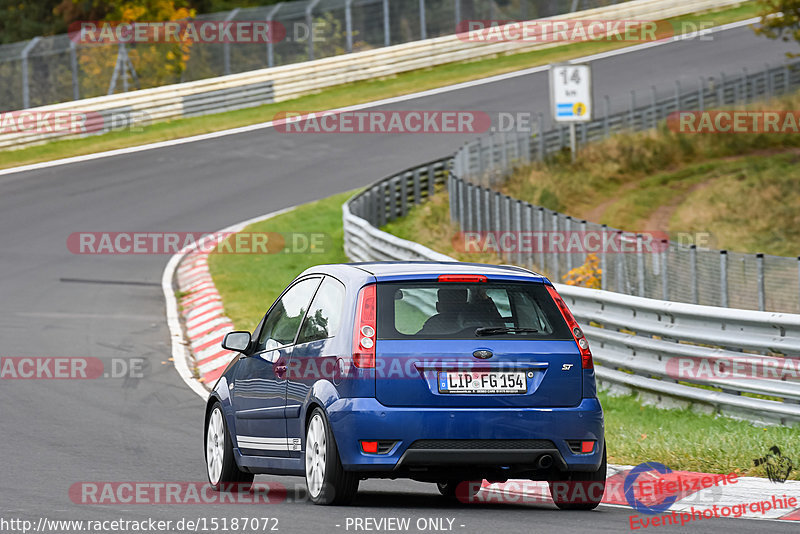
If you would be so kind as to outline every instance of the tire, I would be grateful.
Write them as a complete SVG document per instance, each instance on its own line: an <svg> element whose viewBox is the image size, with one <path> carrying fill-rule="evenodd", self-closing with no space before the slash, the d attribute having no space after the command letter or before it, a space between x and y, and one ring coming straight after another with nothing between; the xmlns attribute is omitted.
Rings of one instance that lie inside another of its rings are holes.
<svg viewBox="0 0 800 534"><path fill-rule="evenodd" d="M253 474L240 470L234 458L232 443L220 402L215 402L209 414L206 422L205 445L206 472L211 486L215 491L245 492L250 490L254 478Z"/></svg>
<svg viewBox="0 0 800 534"><path fill-rule="evenodd" d="M325 505L345 505L351 503L357 492L359 480L355 474L344 470L340 460L335 440L324 412L318 407L313 410L307 425L304 454L305 460L305 476L307 489L310 499L314 504Z"/></svg>
<svg viewBox="0 0 800 534"><path fill-rule="evenodd" d="M558 508L564 510L592 510L600 504L605 489L607 465L605 441L604 441L602 462L598 470L594 472L584 472L574 471L558 480L548 482L552 498ZM563 488L567 491L554 491L559 483L566 483Z"/></svg>
<svg viewBox="0 0 800 534"><path fill-rule="evenodd" d="M467 481L457 480L448 480L443 482L436 482L437 488L441 495L450 499L456 499L462 502L469 503L477 494L481 486L482 480ZM477 491L474 490L475 486L472 484L477 484Z"/></svg>

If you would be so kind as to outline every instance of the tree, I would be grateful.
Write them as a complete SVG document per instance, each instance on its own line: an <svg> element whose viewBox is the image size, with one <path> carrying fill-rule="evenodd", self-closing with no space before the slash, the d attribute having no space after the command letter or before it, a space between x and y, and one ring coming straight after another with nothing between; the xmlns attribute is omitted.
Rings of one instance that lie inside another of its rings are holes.
<svg viewBox="0 0 800 534"><path fill-rule="evenodd" d="M760 27L755 28L755 32L760 35L763 35L771 39L780 39L787 42L793 40L800 42L800 0L758 0L758 3L761 8L759 14L761 16ZM786 54L792 57L800 55L793 53Z"/></svg>

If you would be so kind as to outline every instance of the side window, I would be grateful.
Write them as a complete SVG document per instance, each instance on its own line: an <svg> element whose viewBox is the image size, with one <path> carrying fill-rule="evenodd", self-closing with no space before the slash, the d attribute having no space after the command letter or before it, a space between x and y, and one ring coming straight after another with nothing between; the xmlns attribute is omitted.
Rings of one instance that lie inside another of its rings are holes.
<svg viewBox="0 0 800 534"><path fill-rule="evenodd" d="M297 283L288 290L272 308L266 317L258 341L257 351L269 350L288 345L293 343L296 334L313 295L320 282L320 278L309 278Z"/></svg>
<svg viewBox="0 0 800 534"><path fill-rule="evenodd" d="M337 332L344 312L343 308L345 301L345 288L340 282L328 276L324 280L314 298L300 332L298 343L305 343L334 336Z"/></svg>

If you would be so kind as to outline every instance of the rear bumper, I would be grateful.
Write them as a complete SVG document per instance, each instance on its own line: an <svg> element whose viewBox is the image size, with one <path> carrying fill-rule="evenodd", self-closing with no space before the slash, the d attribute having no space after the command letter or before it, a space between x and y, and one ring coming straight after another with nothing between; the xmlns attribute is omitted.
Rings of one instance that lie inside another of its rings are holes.
<svg viewBox="0 0 800 534"><path fill-rule="evenodd" d="M536 465L542 455L551 455L554 469L562 470L593 471L599 468L602 458L604 435L603 413L598 399L583 399L578 406L567 408L518 408L496 409L412 408L386 407L373 398L339 399L328 407L328 415L344 467L348 470L367 472L380 476L407 476L409 472L441 469L464 470L472 466L480 469L499 468L514 470L527 470ZM386 454L372 454L361 452L360 440L397 441L396 445ZM566 440L596 440L596 446L591 454L573 454ZM438 443L421 443L417 440L438 440Z"/></svg>

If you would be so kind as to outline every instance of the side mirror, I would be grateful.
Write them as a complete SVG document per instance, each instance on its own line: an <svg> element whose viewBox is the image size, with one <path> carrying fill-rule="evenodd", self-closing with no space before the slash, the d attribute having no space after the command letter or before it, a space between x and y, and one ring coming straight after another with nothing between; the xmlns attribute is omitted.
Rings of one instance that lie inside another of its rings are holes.
<svg viewBox="0 0 800 534"><path fill-rule="evenodd" d="M224 349L244 353L248 348L251 341L251 336L249 332L243 331L234 331L226 334L221 344Z"/></svg>

